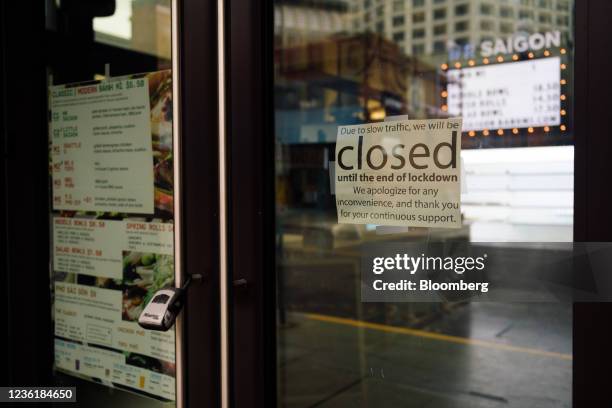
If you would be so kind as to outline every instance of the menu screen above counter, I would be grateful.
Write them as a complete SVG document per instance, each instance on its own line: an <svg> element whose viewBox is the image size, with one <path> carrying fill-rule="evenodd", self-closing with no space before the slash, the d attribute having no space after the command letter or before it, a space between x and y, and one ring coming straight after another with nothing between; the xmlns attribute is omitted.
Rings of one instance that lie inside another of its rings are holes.
<svg viewBox="0 0 612 408"><path fill-rule="evenodd" d="M487 129L498 129L558 126L561 122L560 110L561 106L561 62L559 56L525 61L505 63L452 70L448 70L448 112L451 117L458 116L463 117L463 131L477 131Z"/></svg>

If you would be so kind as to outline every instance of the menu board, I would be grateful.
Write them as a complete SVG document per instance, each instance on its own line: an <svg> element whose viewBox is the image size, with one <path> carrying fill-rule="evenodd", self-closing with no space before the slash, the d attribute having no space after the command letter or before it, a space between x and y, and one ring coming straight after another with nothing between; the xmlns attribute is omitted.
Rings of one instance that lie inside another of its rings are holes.
<svg viewBox="0 0 612 408"><path fill-rule="evenodd" d="M52 161L53 171L53 208L58 210L115 211L129 213L153 213L153 179L150 110L148 94L148 78L134 78L74 87L52 87L50 91Z"/></svg>
<svg viewBox="0 0 612 408"><path fill-rule="evenodd" d="M175 400L175 331L159 332L142 329L137 322L140 312L157 290L174 285L175 275L174 263L173 168L171 70L91 83L54 86L49 88L50 132L50 180L52 187L52 231L53 299L56 369L85 378L92 378L110 386L130 389L164 400Z"/></svg>
<svg viewBox="0 0 612 408"><path fill-rule="evenodd" d="M560 108L561 87L560 83L560 57L552 57L532 60L458 69L448 71L448 112L450 116L461 116L463 120L463 131L491 129L496 129L556 126L561 123Z"/></svg>

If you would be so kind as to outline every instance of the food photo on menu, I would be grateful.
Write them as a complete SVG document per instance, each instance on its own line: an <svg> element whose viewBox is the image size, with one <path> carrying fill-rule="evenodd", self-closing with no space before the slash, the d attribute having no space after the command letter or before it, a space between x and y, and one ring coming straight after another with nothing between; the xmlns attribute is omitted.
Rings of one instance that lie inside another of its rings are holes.
<svg viewBox="0 0 612 408"><path fill-rule="evenodd" d="M173 256L160 254L146 253L127 251L123 251L123 294L122 319L126 321L137 321L140 314L145 306L156 292L161 289L173 285L174 281L174 261Z"/></svg>
<svg viewBox="0 0 612 408"><path fill-rule="evenodd" d="M152 73L147 75L149 86L150 105L151 111L151 125L154 167L155 201L155 207L156 215L171 217L173 212L173 148L172 125L172 83L171 70Z"/></svg>

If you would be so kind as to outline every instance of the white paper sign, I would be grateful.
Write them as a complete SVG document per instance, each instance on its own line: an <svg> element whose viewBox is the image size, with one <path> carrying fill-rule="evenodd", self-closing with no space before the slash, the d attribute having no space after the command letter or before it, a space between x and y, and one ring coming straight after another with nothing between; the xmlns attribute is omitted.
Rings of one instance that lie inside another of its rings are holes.
<svg viewBox="0 0 612 408"><path fill-rule="evenodd" d="M338 127L336 148L335 175L336 204L339 223L448 228L459 228L461 224L460 199L460 180L461 119L432 119L428 120L409 120Z"/></svg>
<svg viewBox="0 0 612 408"><path fill-rule="evenodd" d="M147 77L113 81L77 87L56 86L50 88L50 103L51 117L50 130L53 189L53 210L104 211L127 213L152 214L154 210L154 183L150 107Z"/></svg>

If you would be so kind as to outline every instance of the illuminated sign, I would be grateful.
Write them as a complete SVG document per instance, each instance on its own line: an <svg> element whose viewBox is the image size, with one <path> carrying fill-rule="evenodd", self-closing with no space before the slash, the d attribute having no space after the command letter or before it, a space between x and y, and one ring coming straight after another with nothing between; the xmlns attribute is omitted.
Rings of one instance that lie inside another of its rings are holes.
<svg viewBox="0 0 612 408"><path fill-rule="evenodd" d="M561 34L558 30L553 32L535 33L530 35L522 34L511 36L505 39L499 38L492 41L483 41L480 45L480 54L484 57L489 57L496 54L510 54L515 52L520 53L525 52L529 50L536 51L547 48L557 47L561 47Z"/></svg>
<svg viewBox="0 0 612 408"><path fill-rule="evenodd" d="M530 60L449 70L448 77L447 99L449 116L463 117L463 131L477 131L481 130L557 126L561 124L561 100L566 97L561 93L561 61L559 57L550 57Z"/></svg>

